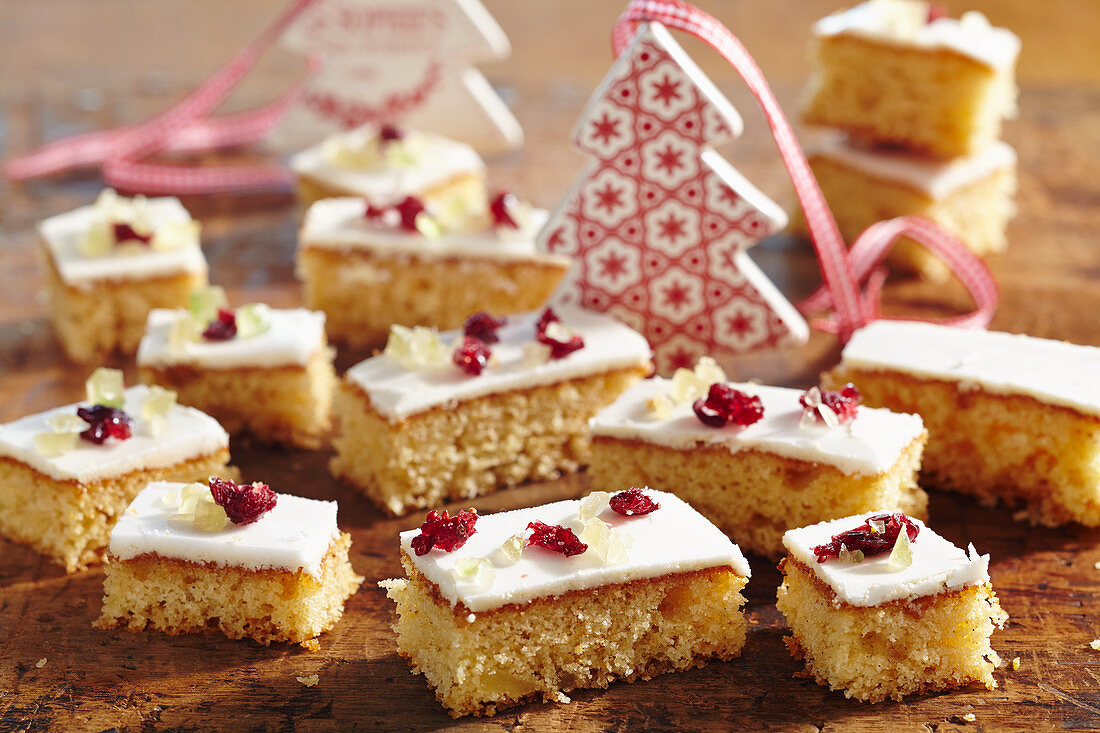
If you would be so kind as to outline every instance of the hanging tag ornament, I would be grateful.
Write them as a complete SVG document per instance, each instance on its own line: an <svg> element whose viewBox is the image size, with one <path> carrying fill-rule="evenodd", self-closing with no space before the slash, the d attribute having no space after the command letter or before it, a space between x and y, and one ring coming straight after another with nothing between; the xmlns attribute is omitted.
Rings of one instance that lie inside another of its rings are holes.
<svg viewBox="0 0 1100 733"><path fill-rule="evenodd" d="M654 350L658 373L669 373L679 367L691 368L700 356L737 353L806 341L809 330L801 315L755 265L744 250L787 225L785 213L710 147L740 135L743 123L736 110L659 23L642 23L584 110L573 134L573 145L595 160L553 213L538 239L546 250L575 257L574 269L556 299L611 313L645 334Z"/></svg>
<svg viewBox="0 0 1100 733"><path fill-rule="evenodd" d="M511 48L503 31L478 0L319 0L289 27L280 44L294 52L321 57L325 64L274 132L270 141L275 148L291 151L312 145L332 134L365 124L395 122L462 140L485 152L518 148L524 139L518 122L474 64L508 58Z"/></svg>

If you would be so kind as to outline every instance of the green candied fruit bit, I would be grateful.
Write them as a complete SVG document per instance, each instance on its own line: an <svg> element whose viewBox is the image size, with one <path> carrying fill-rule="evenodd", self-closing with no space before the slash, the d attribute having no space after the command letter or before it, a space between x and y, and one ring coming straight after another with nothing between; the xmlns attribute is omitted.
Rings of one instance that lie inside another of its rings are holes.
<svg viewBox="0 0 1100 733"><path fill-rule="evenodd" d="M144 399L142 403L142 418L147 420L157 416L161 417L165 417L176 403L177 399L177 394L175 391L166 389L157 385L152 385L149 390L149 396Z"/></svg>
<svg viewBox="0 0 1100 733"><path fill-rule="evenodd" d="M261 334L270 329L271 325L270 307L261 303L253 303L240 306L235 313L236 325L238 338L250 338Z"/></svg>
<svg viewBox="0 0 1100 733"><path fill-rule="evenodd" d="M901 569L909 567L913 564L913 560L911 550L908 534L904 526L896 541L888 560L889 565Z"/></svg>
<svg viewBox="0 0 1100 733"><path fill-rule="evenodd" d="M228 306L228 301L224 289L219 286L209 286L193 291L190 295L190 310L193 317L199 324L207 324L216 318L219 310Z"/></svg>
<svg viewBox="0 0 1100 733"><path fill-rule="evenodd" d="M187 343L198 341L203 330L190 311L179 311L179 316L172 324L168 338L170 348L177 350L183 349Z"/></svg>
<svg viewBox="0 0 1100 733"><path fill-rule="evenodd" d="M34 445L37 452L41 455L48 457L58 456L75 448L80 434L73 432L51 432L49 433L41 433L34 436Z"/></svg>
<svg viewBox="0 0 1100 733"><path fill-rule="evenodd" d="M418 231L426 238L433 239L441 237L444 233L443 227L438 219L424 213L421 213L416 216L415 225Z"/></svg>
<svg viewBox="0 0 1100 733"><path fill-rule="evenodd" d="M74 413L61 413L48 418L46 421L47 426L55 433L78 433L83 431L88 428L88 423Z"/></svg>
<svg viewBox="0 0 1100 733"><path fill-rule="evenodd" d="M123 374L121 370L100 367L93 372L86 382L86 391L87 401L93 405L103 405L120 409L124 403L124 391Z"/></svg>
<svg viewBox="0 0 1100 733"><path fill-rule="evenodd" d="M114 249L114 237L110 225L104 221L97 221L92 224L83 238L78 241L77 249L83 255L89 257L101 257L109 255Z"/></svg>

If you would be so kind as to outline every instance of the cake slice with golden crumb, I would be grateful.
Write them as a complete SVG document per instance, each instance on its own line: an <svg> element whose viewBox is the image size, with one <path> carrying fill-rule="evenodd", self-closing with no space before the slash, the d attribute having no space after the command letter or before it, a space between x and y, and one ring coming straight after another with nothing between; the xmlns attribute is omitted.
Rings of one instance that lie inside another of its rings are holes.
<svg viewBox="0 0 1100 733"><path fill-rule="evenodd" d="M991 689L997 686L992 673L1001 660L990 644L990 636L1009 619L1001 608L988 576L989 555L979 555L972 545L965 552L903 513L870 512L788 531L782 539L788 553L779 566L785 578L778 590L777 608L784 614L792 635L785 640L793 657L805 660L807 675L850 698L871 702L960 687L976 681Z"/></svg>
<svg viewBox="0 0 1100 733"><path fill-rule="evenodd" d="M688 504L668 493L635 488L612 495L599 490L584 498L484 516L471 511L430 513L420 529L401 533L401 557L408 578L381 582L397 605L397 649L426 680L452 716L488 715L529 700L568 701L567 692L580 688L605 688L616 680L632 681L700 666L709 660L738 657L747 636L741 591L749 580L750 569L738 547Z"/></svg>

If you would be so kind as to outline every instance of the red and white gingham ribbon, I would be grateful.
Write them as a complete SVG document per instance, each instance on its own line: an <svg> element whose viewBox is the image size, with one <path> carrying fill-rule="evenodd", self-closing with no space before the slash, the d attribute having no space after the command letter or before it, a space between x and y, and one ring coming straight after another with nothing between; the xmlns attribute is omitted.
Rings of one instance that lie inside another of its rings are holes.
<svg viewBox="0 0 1100 733"><path fill-rule="evenodd" d="M632 40L638 23L652 21L689 33L711 46L736 69L762 107L804 213L825 283L798 307L806 314L832 309L832 315L815 323L820 329L835 333L845 342L852 332L879 317L879 299L886 272L880 265L892 244L905 235L941 256L971 294L976 307L972 313L940 321L963 327L984 328L990 322L998 302L998 288L986 264L955 238L928 219L912 216L900 217L875 224L862 233L847 252L839 229L790 125L757 64L738 39L718 20L683 0L632 0L616 22L612 35L613 50L617 57ZM862 291L857 284L866 282Z"/></svg>
<svg viewBox="0 0 1100 733"><path fill-rule="evenodd" d="M147 193L206 193L222 191L290 187L292 178L284 168L265 165L202 167L144 163L143 159L158 152L194 152L256 142L269 132L300 93L304 78L277 100L260 108L219 118L207 118L208 114L230 94L283 32L314 0L294 0L279 17L230 61L179 103L149 120L112 129L81 134L57 140L29 153L9 159L3 167L7 177L14 180L32 179L82 167L100 166L104 184ZM317 69L317 61L310 61L309 74Z"/></svg>

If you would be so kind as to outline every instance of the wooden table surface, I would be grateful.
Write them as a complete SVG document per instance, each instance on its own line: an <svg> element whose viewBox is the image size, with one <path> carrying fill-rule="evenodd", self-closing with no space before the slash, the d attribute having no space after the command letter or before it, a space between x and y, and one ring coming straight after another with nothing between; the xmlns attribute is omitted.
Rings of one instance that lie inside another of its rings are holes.
<svg viewBox="0 0 1100 733"><path fill-rule="evenodd" d="M20 546L0 540L0 731L138 729L364 729L615 730L638 729L859 730L990 730L1100 729L1100 653L1088 646L1100 633L1100 532L1073 527L1051 530L1015 523L1007 510L982 508L966 498L932 490L931 525L951 540L992 554L992 579L1011 622L993 640L1004 659L1020 658L1020 670L1000 669L997 690L972 689L874 705L856 703L800 678L782 643L783 623L773 604L779 575L769 562L755 557L748 592L749 638L741 659L646 682L576 693L567 705L528 705L488 719L451 720L395 651L392 606L374 582L400 573L395 535L418 519L388 519L323 469L329 454L276 449L234 440L233 458L248 480L265 480L280 490L341 502L340 523L354 535L352 562L367 581L319 652L211 638L101 632L90 628L100 606L102 572L96 569L71 575ZM975 5L1022 35L1020 118L1005 129L1020 155L1019 215L1010 227L1011 250L991 261L1004 297L992 327L1100 346L1100 24L1100 5L1091 0L948 2L954 14ZM2 0L0 32L0 155L6 156L63 134L142 119L173 101L217 67L281 6L276 0L196 4L176 0L24 3ZM525 125L525 150L489 159L491 179L544 205L553 205L585 163L566 142L574 118L609 64L608 31L620 5L612 0L510 3L486 2L513 41L513 58L484 68ZM79 398L88 369L65 362L47 323L32 226L38 219L92 201L100 186L93 174L14 186L0 182L0 422ZM296 305L302 294L292 272L298 212L288 195L187 199L204 224L204 242L214 282L228 287L231 300ZM704 5L732 26L763 66L786 109L792 110L805 75L804 44L810 22L837 5L827 0L743 2ZM691 42L685 44L746 115L747 134L722 152L752 180L779 200L787 197L784 173L762 119L741 84L713 53ZM737 376L805 387L837 359L832 338L817 333L805 347L744 358L729 366ZM780 236L754 249L753 256L793 301L817 283L816 264L806 243ZM967 304L960 289L900 281L887 287L887 309L899 312L947 312ZM472 502L483 512L512 508L580 494L587 488L584 475L517 489ZM276 52L232 102L237 108L271 97L297 67L299 60ZM337 366L345 368L365 355L341 350ZM307 688L295 678L316 673L320 684Z"/></svg>

